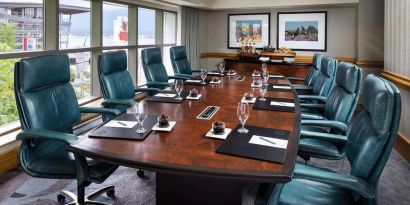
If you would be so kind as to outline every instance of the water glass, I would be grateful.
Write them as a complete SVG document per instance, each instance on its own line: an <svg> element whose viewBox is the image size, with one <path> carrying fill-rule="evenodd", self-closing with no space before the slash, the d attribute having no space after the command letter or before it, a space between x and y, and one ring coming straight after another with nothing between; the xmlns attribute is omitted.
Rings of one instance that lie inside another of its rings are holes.
<svg viewBox="0 0 410 205"><path fill-rule="evenodd" d="M250 113L250 109L248 104L246 103L239 102L238 104L237 111L237 115L239 119L242 126L241 128L237 130L237 132L242 133L247 133L250 131L244 127L245 125L245 123L248 118Z"/></svg>
<svg viewBox="0 0 410 205"><path fill-rule="evenodd" d="M183 99L180 95L183 89L184 84L183 80L176 80L174 84L175 88L175 92L176 91L178 95L177 98L174 99L178 100L183 100Z"/></svg>
<svg viewBox="0 0 410 205"><path fill-rule="evenodd" d="M261 93L261 98L258 99L261 101L266 101L265 95L267 90L268 84L264 83L261 83L263 84L259 87L260 95Z"/></svg>
<svg viewBox="0 0 410 205"><path fill-rule="evenodd" d="M219 65L219 69L221 73L222 76L225 74L223 73L225 69L225 63L221 62Z"/></svg>
<svg viewBox="0 0 410 205"><path fill-rule="evenodd" d="M139 125L140 125L140 128L136 130L136 132L141 134L146 132L148 130L144 129L143 124L144 120L147 118L148 114L148 110L147 103L144 101L140 101L142 102L138 102L127 111L129 113L133 113L135 116Z"/></svg>
<svg viewBox="0 0 410 205"><path fill-rule="evenodd" d="M202 81L201 84L206 84L205 80L207 77L207 70L203 69L201 71L201 77Z"/></svg>
<svg viewBox="0 0 410 205"><path fill-rule="evenodd" d="M267 64L266 63L262 63L262 69L263 73L266 73L267 71Z"/></svg>
<svg viewBox="0 0 410 205"><path fill-rule="evenodd" d="M262 75L263 83L266 84L267 84L267 83L269 79L269 73L268 72L264 72Z"/></svg>

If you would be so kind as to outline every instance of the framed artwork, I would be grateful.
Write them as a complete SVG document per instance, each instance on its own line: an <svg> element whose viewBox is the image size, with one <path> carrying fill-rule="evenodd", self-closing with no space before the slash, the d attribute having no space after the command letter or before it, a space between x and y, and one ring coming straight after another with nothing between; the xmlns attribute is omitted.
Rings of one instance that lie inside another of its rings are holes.
<svg viewBox="0 0 410 205"><path fill-rule="evenodd" d="M270 44L270 13L255 13L251 14L228 14L228 49L236 49L241 48L242 42L255 43L258 49Z"/></svg>
<svg viewBox="0 0 410 205"><path fill-rule="evenodd" d="M279 12L277 18L277 48L284 47L289 48L293 50L308 51L326 51L327 41L327 12L323 11L321 12Z"/></svg>

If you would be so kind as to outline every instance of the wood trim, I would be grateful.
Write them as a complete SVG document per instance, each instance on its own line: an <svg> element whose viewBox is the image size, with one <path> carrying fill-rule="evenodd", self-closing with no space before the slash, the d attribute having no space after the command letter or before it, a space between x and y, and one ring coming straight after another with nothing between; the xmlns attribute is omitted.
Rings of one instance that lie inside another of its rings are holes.
<svg viewBox="0 0 410 205"><path fill-rule="evenodd" d="M380 76L384 77L385 78L402 87L410 90L410 78L397 74L394 73L389 71L383 71L385 70L381 71Z"/></svg>
<svg viewBox="0 0 410 205"><path fill-rule="evenodd" d="M404 158L409 162L410 162L410 140L401 133L399 131L397 138L396 145L395 143L395 148L403 157Z"/></svg>
<svg viewBox="0 0 410 205"><path fill-rule="evenodd" d="M336 57L337 60L341 62L346 62L353 63L363 68L383 68L384 66L384 61L361 60L355 58L341 57ZM235 58L239 57L239 53L232 53L212 52L204 52L206 53L201 53L200 57L201 59L214 58ZM294 60L298 63L311 63L313 57L311 56L296 56Z"/></svg>
<svg viewBox="0 0 410 205"><path fill-rule="evenodd" d="M17 167L17 159L19 150L19 146L16 146L0 154L0 174L11 170Z"/></svg>

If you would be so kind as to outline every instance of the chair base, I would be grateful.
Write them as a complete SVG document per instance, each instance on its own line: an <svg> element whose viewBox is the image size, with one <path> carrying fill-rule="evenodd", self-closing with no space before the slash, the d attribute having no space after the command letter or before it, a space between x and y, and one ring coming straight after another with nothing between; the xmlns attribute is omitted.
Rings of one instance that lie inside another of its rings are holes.
<svg viewBox="0 0 410 205"><path fill-rule="evenodd" d="M70 202L64 204L67 205L94 205L109 205L109 204L101 202L95 201L93 200L106 192L107 196L113 199L115 198L115 187L113 186L106 186L84 197L83 201L85 202L79 204L79 200L77 195L69 191L63 190L57 195L58 202L63 203L67 200L68 198Z"/></svg>

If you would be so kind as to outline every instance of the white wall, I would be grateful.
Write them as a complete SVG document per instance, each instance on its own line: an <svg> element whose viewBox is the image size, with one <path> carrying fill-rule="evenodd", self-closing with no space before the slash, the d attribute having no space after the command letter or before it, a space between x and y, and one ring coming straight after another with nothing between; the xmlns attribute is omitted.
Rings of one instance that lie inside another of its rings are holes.
<svg viewBox="0 0 410 205"><path fill-rule="evenodd" d="M385 31L385 70L410 78L410 0L385 0L385 22L386 26ZM410 100L410 92L408 89L399 87L402 95L402 111L400 127L399 131L410 139L410 110L409 106Z"/></svg>

